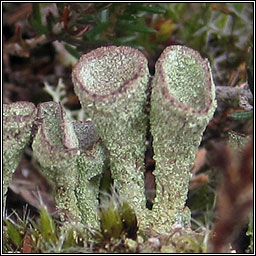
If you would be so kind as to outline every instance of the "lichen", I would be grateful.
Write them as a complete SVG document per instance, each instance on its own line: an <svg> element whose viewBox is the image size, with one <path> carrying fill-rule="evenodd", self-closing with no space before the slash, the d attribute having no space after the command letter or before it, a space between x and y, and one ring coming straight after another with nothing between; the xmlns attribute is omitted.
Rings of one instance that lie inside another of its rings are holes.
<svg viewBox="0 0 256 256"><path fill-rule="evenodd" d="M84 223L88 226L97 227L99 226L99 217L97 213L99 202L98 198L99 192L100 182L103 173L106 167L106 151L97 133L95 126L90 121L84 122L73 122L75 132L76 132L79 143L80 153L77 158L78 180L76 185L75 192L78 202L78 207L81 213L82 223Z"/></svg>
<svg viewBox="0 0 256 256"><path fill-rule="evenodd" d="M111 173L114 180L114 185L121 195L126 196L128 202L135 210L140 222L146 211L146 203L144 193L144 159L146 132L146 116L145 112L146 96L146 90L148 85L149 75L146 58L137 50L127 47L119 47L111 46L109 47L102 47L82 56L76 65L73 70L72 77L75 91L79 98L83 108L95 124L99 134L109 152Z"/></svg>
<svg viewBox="0 0 256 256"><path fill-rule="evenodd" d="M91 181L89 180L97 175L102 174L104 161L103 152L101 145L92 143L90 145L92 149L87 149L79 148L80 143L78 138L81 137L81 129L74 129L72 121L67 118L63 109L60 104L53 102L42 103L37 107L39 108L38 117L42 120L32 145L34 154L41 166L43 172L55 188L55 197L56 205L59 210L60 216L63 221L71 220L76 221L81 221L85 224L92 223L96 225L97 221L96 211L95 210L98 202L97 197L99 182ZM84 132L83 136L84 140L88 134Z"/></svg>
<svg viewBox="0 0 256 256"><path fill-rule="evenodd" d="M171 46L166 48L156 63L156 71L152 83L152 88L150 118L151 131L153 139L154 158L156 162L156 167L153 173L156 180L156 197L154 201L152 213L152 225L155 230L161 232L169 232L173 224L178 223L183 225L189 223L189 214L184 214L184 208L187 197L190 174L190 170L194 161L196 150L199 146L204 131L216 108L215 95L215 91L210 69L208 62L201 57L198 52L183 46Z"/></svg>
<svg viewBox="0 0 256 256"><path fill-rule="evenodd" d="M12 179L12 176L18 166L22 156L23 151L31 139L33 126L37 113L35 105L33 103L25 102L16 102L18 103L3 104L3 178L3 189L4 205L5 203L5 196L8 187Z"/></svg>
<svg viewBox="0 0 256 256"><path fill-rule="evenodd" d="M152 94L148 98L149 82L150 77L145 56L138 50L128 47L109 46L96 49L82 56L73 69L72 76L75 91L81 102L82 107L92 121L73 121L58 102L39 103L38 112L33 104L16 103L14 110L8 105L4 106L4 156L5 188L19 161L22 151L29 140L33 122L37 118L36 125L37 129L32 146L34 155L41 165L42 170L54 187L56 204L62 221L76 223L81 222L88 226L99 227L99 188L103 172L109 164L115 189L122 199L124 212L119 214L124 220L121 226L127 226L130 221L137 231L137 220L140 231L151 230L162 234L168 233L177 225L182 227L190 225L190 210L184 206L187 198L190 170L194 161L196 151L200 144L204 130L212 117L216 107L215 89L208 60L202 58L198 52L184 46L171 46L166 48L156 63L156 70L152 83ZM146 208L146 200L144 188L144 160L146 148L146 135L150 118L150 131L153 137L153 148L156 167L154 171L156 186L156 194L151 211ZM134 210L134 219L126 219L125 214ZM150 115L146 111L146 106L150 102ZM110 230L107 236L112 236ZM125 230L128 235L131 230Z"/></svg>
<svg viewBox="0 0 256 256"><path fill-rule="evenodd" d="M38 106L39 112L39 118L42 120L32 145L34 155L39 162L42 168L42 171L55 188L55 195L56 205L60 212L60 216L62 220L72 219L76 220L80 220L79 211L77 205L77 200L74 192L77 182L78 175L76 168L77 149L75 147L71 148L64 147L62 139L63 137L62 129L64 129L62 119L66 117L61 115L61 107L58 103L52 102L48 102L46 103L42 103ZM74 144L77 143L73 141Z"/></svg>

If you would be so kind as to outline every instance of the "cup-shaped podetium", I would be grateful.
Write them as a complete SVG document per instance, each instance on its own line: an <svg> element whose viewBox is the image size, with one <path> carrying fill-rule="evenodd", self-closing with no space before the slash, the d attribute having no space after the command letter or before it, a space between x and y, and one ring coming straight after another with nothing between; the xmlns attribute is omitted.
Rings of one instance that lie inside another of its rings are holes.
<svg viewBox="0 0 256 256"><path fill-rule="evenodd" d="M157 231L162 232L169 232L172 224L188 224L190 217L189 210L184 208L187 197L190 174L190 170L193 165L196 151L200 144L204 130L212 117L216 108L215 89L209 64L207 59L203 59L197 51L184 46L175 45L166 48L161 55L156 64L156 68L155 75L152 82L152 88L150 118L151 131L153 139L154 158L156 162L156 167L153 173L156 180L156 195L153 206L152 217L153 228Z"/></svg>
<svg viewBox="0 0 256 256"><path fill-rule="evenodd" d="M46 176L54 188L54 194L57 208L62 221L69 219L76 221L80 221L80 213L78 209L76 196L75 195L75 189L77 182L78 176L76 164L78 141L75 136L75 132L69 129L71 131L70 136L66 131L67 127L71 127L60 104L53 102L39 103L38 110L38 116L42 123L38 126L38 130L32 145L34 155L40 164L44 175Z"/></svg>
<svg viewBox="0 0 256 256"><path fill-rule="evenodd" d="M139 222L145 212L146 202L144 192L144 155L146 148L145 144L146 138L146 125L147 117L145 113L145 108L147 97L147 89L149 78L149 73L147 64L147 60L141 52L135 49L123 46L119 47L113 46L102 47L83 55L73 69L72 76L75 91L80 100L83 108L95 124L99 134L109 152L111 172L115 187L122 196L126 196L129 204L136 212Z"/></svg>
<svg viewBox="0 0 256 256"><path fill-rule="evenodd" d="M34 104L29 102L15 102L17 103L3 104L3 195L5 196L7 189L10 184L13 174L18 166L22 156L22 154L26 146L30 141L32 133L34 122L37 116L37 110Z"/></svg>
<svg viewBox="0 0 256 256"><path fill-rule="evenodd" d="M90 179L98 175L101 175L103 171L104 160L102 147L99 148L95 142L91 137L87 140L93 140L89 143L86 139L88 125L83 125L72 122L66 115L62 106L55 102L46 102L39 105L38 115L41 122L32 145L34 154L41 166L43 172L55 188L55 197L56 205L60 215L61 220L65 221L67 220L80 221L87 225L95 226L97 223L97 216L96 212L98 205L97 192L99 189L99 181L91 183Z"/></svg>

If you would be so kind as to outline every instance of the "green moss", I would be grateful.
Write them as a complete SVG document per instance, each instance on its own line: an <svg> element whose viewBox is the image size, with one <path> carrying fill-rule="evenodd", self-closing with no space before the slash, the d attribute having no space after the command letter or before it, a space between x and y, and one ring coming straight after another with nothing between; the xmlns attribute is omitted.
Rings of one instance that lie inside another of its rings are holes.
<svg viewBox="0 0 256 256"><path fill-rule="evenodd" d="M56 243L57 239L56 229L56 225L54 221L49 213L46 208L47 207L41 206L40 213L40 226L39 224L40 231L44 240L47 242L49 242Z"/></svg>
<svg viewBox="0 0 256 256"><path fill-rule="evenodd" d="M7 234L6 234L13 244L17 247L21 246L22 242L22 238L21 234L18 229L11 221L6 219L5 222L7 230Z"/></svg>
<svg viewBox="0 0 256 256"><path fill-rule="evenodd" d="M100 220L101 226L100 224L101 233L103 236L103 240L107 241L107 242L113 239L131 238L135 239L137 236L137 232L138 228L137 223L137 218L134 209L131 208L127 201L123 197L119 195L119 193L113 190L111 196L110 194L106 194L100 205L99 212Z"/></svg>

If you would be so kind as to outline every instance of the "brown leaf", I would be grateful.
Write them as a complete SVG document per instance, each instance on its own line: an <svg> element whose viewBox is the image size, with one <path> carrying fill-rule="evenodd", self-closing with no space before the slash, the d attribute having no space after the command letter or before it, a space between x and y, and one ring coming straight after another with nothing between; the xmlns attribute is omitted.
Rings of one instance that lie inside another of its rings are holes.
<svg viewBox="0 0 256 256"><path fill-rule="evenodd" d="M14 192L19 195L28 203L38 209L41 207L42 203L45 205L50 213L56 213L56 208L54 200L50 190L51 190L50 186L46 178L30 164L30 162L23 158L15 173L14 173L12 182L9 187Z"/></svg>
<svg viewBox="0 0 256 256"><path fill-rule="evenodd" d="M207 175L203 173L198 175L197 175L193 177L192 178L190 181L189 189L191 190L200 188L202 186L207 183L209 183L209 179L208 175Z"/></svg>
<svg viewBox="0 0 256 256"><path fill-rule="evenodd" d="M206 159L206 155L207 151L205 148L201 148L197 150L196 156L194 161L194 165L192 169L191 168L191 173L195 174L202 168L205 163Z"/></svg>

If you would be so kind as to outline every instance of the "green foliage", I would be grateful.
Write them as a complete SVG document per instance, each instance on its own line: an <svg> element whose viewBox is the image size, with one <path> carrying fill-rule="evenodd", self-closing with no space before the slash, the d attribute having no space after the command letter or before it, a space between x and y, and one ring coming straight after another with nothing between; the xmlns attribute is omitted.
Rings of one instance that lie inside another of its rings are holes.
<svg viewBox="0 0 256 256"><path fill-rule="evenodd" d="M120 27L121 25L123 29L130 31L145 33L155 33L156 31L156 30L149 27L143 26L144 25L139 25L131 23L129 23L126 21L120 21Z"/></svg>
<svg viewBox="0 0 256 256"><path fill-rule="evenodd" d="M46 208L42 206L40 210L40 222L39 227L40 225L40 231L42 235L42 238L47 242L49 242L56 243L57 239L56 232L56 226L52 218Z"/></svg>
<svg viewBox="0 0 256 256"><path fill-rule="evenodd" d="M135 238L137 230L138 230L136 214L126 201L123 201L117 193L113 191L113 194L105 197L100 207L99 215L100 215L101 228L101 232L105 239L109 240L113 238L120 238L124 235L130 238Z"/></svg>
<svg viewBox="0 0 256 256"><path fill-rule="evenodd" d="M76 232L75 228L71 227L71 228L67 230L66 234L66 238L63 245L63 248L67 250L75 246L76 245L76 241L75 236Z"/></svg>
<svg viewBox="0 0 256 256"><path fill-rule="evenodd" d="M163 8L154 4L147 4L137 3L136 5L136 9L140 11L144 11L149 12L155 14L165 14L166 10Z"/></svg>
<svg viewBox="0 0 256 256"><path fill-rule="evenodd" d="M87 228L78 224L71 224L64 227L58 220L54 219L48 211L45 205L42 205L39 210L39 216L33 221L28 215L22 219L18 217L16 222L7 217L4 220L4 229L6 234L4 237L4 248L5 252L13 251L27 253L24 250L24 242L26 236L30 238L28 246L31 248L31 253L81 253L92 252L97 248L104 248L106 244L113 240L124 242L125 237L134 237L137 230L137 220L134 212L125 201L121 202L119 197L115 192L113 196L107 195L100 210L100 213L102 225L100 230Z"/></svg>
<svg viewBox="0 0 256 256"><path fill-rule="evenodd" d="M183 44L199 51L210 60L216 82L223 84L227 83L232 72L244 61L251 70L253 64L247 60L252 56L252 51L248 50L253 46L253 12L252 3L138 3L33 3L33 10L29 22L37 35L45 35L47 42L57 40L64 43L65 47L69 53L76 58L89 51L104 45L126 45L143 50L154 60L167 45L178 44ZM11 4L5 3L5 9L11 8ZM24 43L21 47L28 46Z"/></svg>
<svg viewBox="0 0 256 256"><path fill-rule="evenodd" d="M245 251L248 253L253 253L254 237L253 221L253 215L252 212L249 216L249 220L248 229L246 233L246 235L250 237L250 243L247 250Z"/></svg>
<svg viewBox="0 0 256 256"><path fill-rule="evenodd" d="M252 47L253 23L251 4L246 4L242 3L238 4L228 3L219 4L209 3L188 3L184 4L176 3L170 3L165 17L172 20L177 25L175 30L173 33L173 37L180 42L194 49L198 50L209 59L212 65L213 73L215 77L215 81L221 84L227 83L232 71L238 67L244 61L248 63L247 61L251 53L248 52L248 47Z"/></svg>
<svg viewBox="0 0 256 256"><path fill-rule="evenodd" d="M46 34L50 33L49 32L46 26L45 27L42 23L41 8L39 3L34 3L33 6L32 16L30 20L30 22L32 26L40 35Z"/></svg>
<svg viewBox="0 0 256 256"><path fill-rule="evenodd" d="M242 112L235 112L231 114L230 114L227 116L231 118L231 119L240 121L241 120L248 120L253 118L253 111L246 111Z"/></svg>
<svg viewBox="0 0 256 256"><path fill-rule="evenodd" d="M55 5L51 4L33 3L33 12L30 21L31 25L37 34L45 34L50 41L58 40L64 42L64 46L71 55L77 58L82 54L103 45L126 45L144 50L154 59L168 44L183 44L199 51L210 60L215 77L215 81L221 84L227 83L232 71L239 67L240 64L244 62L251 68L251 64L247 61L253 53L247 49L252 47L253 23L252 25L253 15L250 3L224 3L220 4L208 3L58 3ZM49 11L46 12L41 11L47 7ZM42 24L44 20L47 24Z"/></svg>
<svg viewBox="0 0 256 256"><path fill-rule="evenodd" d="M12 243L17 247L20 247L22 243L22 236L18 229L18 227L13 224L10 220L6 219L4 221L7 226L7 234Z"/></svg>
<svg viewBox="0 0 256 256"><path fill-rule="evenodd" d="M48 4L49 12L45 16L46 24L42 24L42 8L45 8L45 4L33 3L33 14L29 22L37 34L44 34L51 40L55 40L57 39L66 43L65 46L68 51L75 57L79 56L84 52L101 45L111 43L119 45L121 44L146 47L141 39L140 34L149 33L149 34L157 32L156 30L150 26L146 20L151 14L163 15L167 11L159 4L135 3L95 3L91 4L85 3L56 3L58 15L57 17L53 16L55 6ZM126 38L122 40L121 38Z"/></svg>
<svg viewBox="0 0 256 256"><path fill-rule="evenodd" d="M47 206L42 205L39 211L40 215L36 220L33 220L27 215L22 218L18 217L16 222L10 218L12 217L6 217L4 220L4 229L6 234L4 237L4 252L8 252L12 251L23 253L28 253L24 250L25 248L25 237L29 237L28 245L31 249L31 253L64 253L81 252L85 253L87 250L85 245L88 238L87 236L89 232L84 227L82 231L80 226L72 225L64 229L58 221L51 216L46 207Z"/></svg>
<svg viewBox="0 0 256 256"><path fill-rule="evenodd" d="M128 203L124 201L120 206L119 210L119 214L123 224L123 229L127 234L128 237L136 237L136 233L138 228L137 224L137 220L136 215L134 211L129 205Z"/></svg>
<svg viewBox="0 0 256 256"><path fill-rule="evenodd" d="M113 202L110 202L109 205L103 208L100 213L101 225L101 229L103 234L106 239L110 239L111 237L115 238L119 238L122 232L122 222L121 217Z"/></svg>
<svg viewBox="0 0 256 256"><path fill-rule="evenodd" d="M67 51L73 56L78 59L80 56L80 54L76 51L74 47L70 46L69 44L65 44L64 46Z"/></svg>

